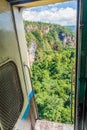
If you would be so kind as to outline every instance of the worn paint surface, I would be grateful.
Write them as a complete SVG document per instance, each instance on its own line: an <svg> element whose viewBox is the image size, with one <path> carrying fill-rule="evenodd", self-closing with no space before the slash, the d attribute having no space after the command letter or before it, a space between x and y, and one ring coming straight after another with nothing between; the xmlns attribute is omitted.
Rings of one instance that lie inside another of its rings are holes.
<svg viewBox="0 0 87 130"><path fill-rule="evenodd" d="M35 130L74 130L74 126L73 125L63 124L53 122L42 120L37 120L36 123Z"/></svg>
<svg viewBox="0 0 87 130"><path fill-rule="evenodd" d="M87 12L86 14L87 10L87 0L78 0L78 28L77 32L78 30L77 37L77 46L78 44L77 49L77 83L76 98L76 122L75 129L78 130L86 130L87 128L86 121L87 123L87 104L86 106L87 102L86 100L87 90Z"/></svg>
<svg viewBox="0 0 87 130"><path fill-rule="evenodd" d="M17 129L20 124L22 117L27 115L28 114L24 115L24 113L25 111L29 102L28 96L32 90L31 85L28 69L24 66L24 62L27 66L28 65L27 54L27 50L25 38L24 33L23 22L21 14L21 12L19 12L18 8L12 8L9 3L5 0L0 0L0 66L1 66L11 61L14 62L18 70L18 73L20 81L23 94L24 101L22 110L18 119L15 126L14 125L14 130L18 130ZM25 119L23 123L22 121L23 126L24 130L27 130L31 127L31 124L30 112L29 112L27 117L26 120ZM28 127L25 129L24 127L27 126L27 123L30 127ZM32 96L32 94L31 94L29 98L33 97ZM1 129L1 125L0 123L0 127ZM28 108L29 110L29 107Z"/></svg>
<svg viewBox="0 0 87 130"><path fill-rule="evenodd" d="M24 3L22 0L22 2L18 2L20 3L15 5L17 7L29 8L30 7L40 6L44 5L57 3L62 2L71 1L73 0L33 0L35 1L31 0L29 1ZM21 5L21 3L22 3L22 4Z"/></svg>

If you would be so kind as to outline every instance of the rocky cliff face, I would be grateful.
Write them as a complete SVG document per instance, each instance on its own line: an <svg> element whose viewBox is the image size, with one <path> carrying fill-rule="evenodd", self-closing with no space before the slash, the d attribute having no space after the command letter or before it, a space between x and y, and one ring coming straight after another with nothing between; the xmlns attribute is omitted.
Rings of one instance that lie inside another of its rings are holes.
<svg viewBox="0 0 87 130"><path fill-rule="evenodd" d="M64 46L68 45L73 48L75 48L76 44L76 40L75 36L74 36L71 34L67 34L67 33L63 31L59 31L58 34L59 39L61 40ZM29 26L25 26L26 33L27 32L29 32L33 30L33 31L38 30L42 33L40 34L44 34L42 35L49 33L49 31L53 29L53 27L49 25L50 26L43 26L31 25L27 25Z"/></svg>
<svg viewBox="0 0 87 130"><path fill-rule="evenodd" d="M75 48L76 46L76 40L75 36L72 35L72 32L71 34L67 34L67 32L65 32L62 28L62 31L59 31L58 29L58 37L64 46L65 48L68 44L70 48ZM52 29L53 31L53 26L49 25L41 26L43 25L34 25L30 24L26 26L25 25L25 30L27 33L33 31L39 30L42 36L43 34L43 37L46 33L47 35ZM28 52L30 64L31 66L32 64L33 63L35 59L35 55L37 43L33 40L35 39L31 39L30 43L30 47L28 48Z"/></svg>
<svg viewBox="0 0 87 130"><path fill-rule="evenodd" d="M30 47L28 49L28 56L30 65L32 65L33 61L34 63L35 58L36 46L36 42L33 40L32 39Z"/></svg>
<svg viewBox="0 0 87 130"><path fill-rule="evenodd" d="M28 25L26 28L27 33L28 32L33 30L36 31L34 30L39 30L44 34L50 32L48 31L52 29L51 26L40 26L32 25Z"/></svg>
<svg viewBox="0 0 87 130"><path fill-rule="evenodd" d="M58 37L59 35L60 40L63 42L64 46L68 45L69 43L70 47L71 47L75 48L76 44L76 38L74 36L70 35L68 35L64 32L59 32Z"/></svg>

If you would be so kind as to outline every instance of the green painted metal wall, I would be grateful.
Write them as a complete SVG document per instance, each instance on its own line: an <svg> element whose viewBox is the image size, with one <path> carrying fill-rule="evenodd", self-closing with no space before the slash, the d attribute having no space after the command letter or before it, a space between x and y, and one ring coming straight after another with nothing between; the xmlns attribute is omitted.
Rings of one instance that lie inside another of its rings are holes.
<svg viewBox="0 0 87 130"><path fill-rule="evenodd" d="M78 22L77 43L77 82L76 97L76 122L75 129L78 130L86 130L87 128L85 124L86 114L86 101L87 103L86 98L86 96L87 92L86 94L87 84L87 0L78 0L78 19L77 17Z"/></svg>

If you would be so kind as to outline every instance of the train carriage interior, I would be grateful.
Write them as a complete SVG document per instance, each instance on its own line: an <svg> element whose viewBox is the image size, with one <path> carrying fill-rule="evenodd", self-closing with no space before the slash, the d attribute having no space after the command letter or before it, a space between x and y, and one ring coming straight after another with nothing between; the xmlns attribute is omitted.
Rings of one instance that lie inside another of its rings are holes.
<svg viewBox="0 0 87 130"><path fill-rule="evenodd" d="M30 65L28 59L27 48L25 36L24 25L22 15L22 13L25 8L29 8L33 7L42 6L50 4L58 3L63 2L72 1L74 0L0 0L0 130L35 130L35 124L38 118L37 106L33 88L32 85L30 70ZM76 60L75 71L76 69L75 76L75 85L74 116L74 130L87 130L87 100L86 102L87 94L87 48L87 0L77 0L77 19L76 40ZM41 129L37 128L39 129L37 130L43 130Z"/></svg>

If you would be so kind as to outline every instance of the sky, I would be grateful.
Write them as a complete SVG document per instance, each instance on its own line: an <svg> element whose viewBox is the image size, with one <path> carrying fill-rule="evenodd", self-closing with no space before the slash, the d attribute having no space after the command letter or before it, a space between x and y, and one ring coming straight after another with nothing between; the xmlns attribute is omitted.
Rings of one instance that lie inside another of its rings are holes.
<svg viewBox="0 0 87 130"><path fill-rule="evenodd" d="M24 10L22 16L23 14L23 18L24 20L33 21L38 22L36 21L48 23L52 23L61 25L66 26L76 25L76 21L77 7L77 2L75 1L71 1L73 2L67 2L52 4L43 6L28 8Z"/></svg>

